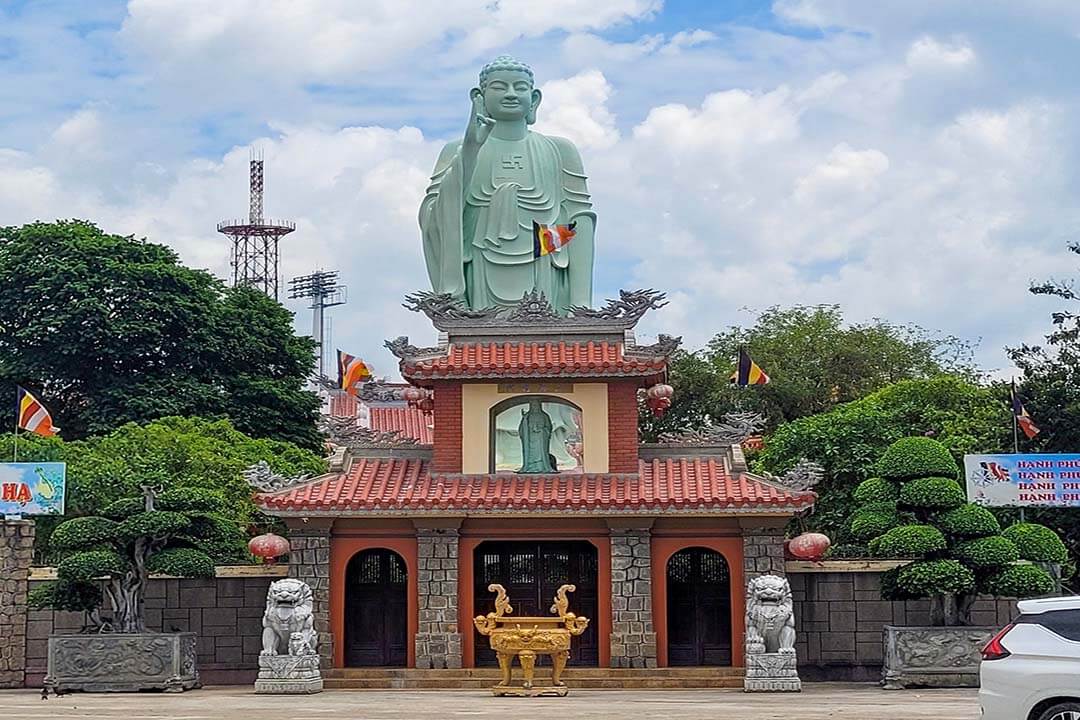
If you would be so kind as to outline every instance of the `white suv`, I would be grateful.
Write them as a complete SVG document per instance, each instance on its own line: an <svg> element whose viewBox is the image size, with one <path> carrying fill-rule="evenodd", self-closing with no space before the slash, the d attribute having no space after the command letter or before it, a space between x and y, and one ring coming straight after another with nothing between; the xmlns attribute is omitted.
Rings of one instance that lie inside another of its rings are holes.
<svg viewBox="0 0 1080 720"><path fill-rule="evenodd" d="M1023 600L1018 603L1020 614L1014 622L1003 629L985 646L980 670L981 686L979 696L983 720L1080 720L1080 596L1058 598Z"/></svg>

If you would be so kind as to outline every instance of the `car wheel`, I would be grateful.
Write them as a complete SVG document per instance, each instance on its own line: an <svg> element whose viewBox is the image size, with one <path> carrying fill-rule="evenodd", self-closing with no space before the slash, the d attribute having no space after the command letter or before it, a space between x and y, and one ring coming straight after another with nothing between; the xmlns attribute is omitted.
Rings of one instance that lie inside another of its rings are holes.
<svg viewBox="0 0 1080 720"><path fill-rule="evenodd" d="M1048 708L1038 716L1038 720L1080 720L1080 703L1069 702L1056 704Z"/></svg>

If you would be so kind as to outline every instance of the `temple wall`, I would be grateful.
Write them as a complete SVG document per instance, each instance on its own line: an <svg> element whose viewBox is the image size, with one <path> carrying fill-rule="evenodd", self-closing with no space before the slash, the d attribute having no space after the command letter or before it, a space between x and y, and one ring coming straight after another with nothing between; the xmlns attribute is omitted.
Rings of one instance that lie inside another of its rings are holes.
<svg viewBox="0 0 1080 720"><path fill-rule="evenodd" d="M146 620L150 631L191 631L197 634L198 667L203 684L247 684L253 682L258 671L258 657L261 650L262 618L265 611L267 590L271 582L285 576L288 568L282 566L250 566L218 568L219 577L211 579L152 578L147 589ZM26 632L26 686L39 687L46 672L48 636L55 633L78 633L83 625L82 613L32 609L27 615ZM33 576L41 578L53 575L50 569L37 569ZM29 586L36 587L47 580L32 579Z"/></svg>
<svg viewBox="0 0 1080 720"><path fill-rule="evenodd" d="M845 563L839 561L813 567L808 563L788 563L788 578L792 587L797 633L796 647L800 676L805 681L880 681L883 660L882 628L886 625L903 625L916 626L929 624L929 600L894 602L882 600L880 592L882 569L842 570L842 568L873 568L883 563ZM973 624L1003 627L1016 615L1015 600L986 597L977 600L973 610Z"/></svg>
<svg viewBox="0 0 1080 720"><path fill-rule="evenodd" d="M462 449L462 473L489 473L490 429L490 409L498 403L517 396L540 394L561 398L573 403L582 409L584 464L584 471L591 473L607 473L609 465L609 445L608 438L609 416L607 385L602 383L573 383L570 393L560 389L567 383L472 383L463 385L461 391L461 425L468 430L460 441ZM513 392L500 391L500 386L514 388Z"/></svg>

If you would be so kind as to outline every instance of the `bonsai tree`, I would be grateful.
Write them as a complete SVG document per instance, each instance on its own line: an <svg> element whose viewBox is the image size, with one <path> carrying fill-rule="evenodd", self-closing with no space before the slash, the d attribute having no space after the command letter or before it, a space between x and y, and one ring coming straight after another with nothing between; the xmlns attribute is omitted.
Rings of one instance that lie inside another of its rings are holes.
<svg viewBox="0 0 1080 720"><path fill-rule="evenodd" d="M1068 555L1063 543L1051 529L1031 524L1014 525L1003 533L996 517L987 508L968 502L958 481L959 467L948 450L941 443L926 437L907 437L893 443L875 465L875 477L863 481L852 494L857 508L850 519L849 532L857 542L865 542L873 557L913 559L911 563L885 573L882 579L883 597L892 600L930 598L932 625L969 625L971 605L979 593L1015 597L1050 594L1056 585L1050 574L1034 563L1062 563Z"/></svg>
<svg viewBox="0 0 1080 720"><path fill-rule="evenodd" d="M238 546L242 548L244 536L238 525L219 514L226 505L222 496L214 491L191 488L179 488L159 493L155 487L143 486L143 496L120 499L108 505L100 515L77 517L66 520L57 527L50 538L51 549L61 558L57 566L58 580L35 589L28 600L32 607L86 612L91 625L125 633L145 633L144 600L148 579L152 572L184 577L213 577L216 559L235 556ZM107 602L112 622L102 620L100 609Z"/></svg>

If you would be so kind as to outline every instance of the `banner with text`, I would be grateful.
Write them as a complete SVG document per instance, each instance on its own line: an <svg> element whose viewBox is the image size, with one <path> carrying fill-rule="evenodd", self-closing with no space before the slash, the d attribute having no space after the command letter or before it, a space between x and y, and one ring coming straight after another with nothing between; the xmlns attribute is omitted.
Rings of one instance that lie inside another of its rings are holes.
<svg viewBox="0 0 1080 720"><path fill-rule="evenodd" d="M1080 507L1080 454L1004 454L1000 455L965 455L964 468L969 500L980 505L1027 507L1041 506L1052 507Z"/></svg>
<svg viewBox="0 0 1080 720"><path fill-rule="evenodd" d="M26 463L0 463L0 512L3 516L63 514L66 488L66 464L51 462L30 462Z"/></svg>

